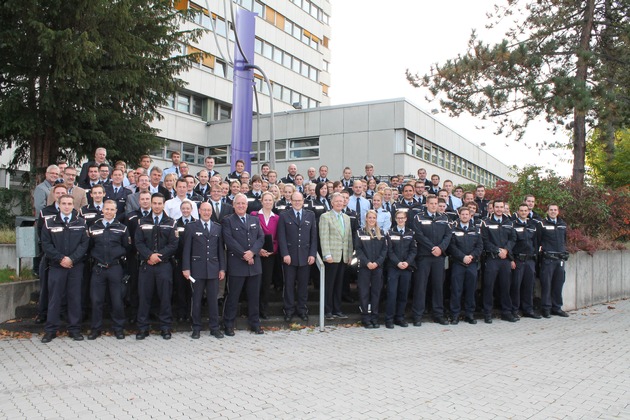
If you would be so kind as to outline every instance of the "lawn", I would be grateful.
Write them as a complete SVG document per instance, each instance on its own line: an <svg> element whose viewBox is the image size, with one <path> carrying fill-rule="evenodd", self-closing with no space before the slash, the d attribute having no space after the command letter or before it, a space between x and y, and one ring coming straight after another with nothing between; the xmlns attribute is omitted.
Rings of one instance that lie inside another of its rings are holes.
<svg viewBox="0 0 630 420"><path fill-rule="evenodd" d="M22 269L19 278L17 277L14 269L6 268L2 268L4 269L0 269L0 283L6 283L25 280L31 280L35 278L31 269Z"/></svg>

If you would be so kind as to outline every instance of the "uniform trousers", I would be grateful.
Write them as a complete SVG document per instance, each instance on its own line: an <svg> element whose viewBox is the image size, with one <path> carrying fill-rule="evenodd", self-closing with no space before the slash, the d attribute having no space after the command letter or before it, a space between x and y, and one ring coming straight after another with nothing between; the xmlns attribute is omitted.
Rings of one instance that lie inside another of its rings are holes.
<svg viewBox="0 0 630 420"><path fill-rule="evenodd" d="M451 281L450 308L453 318L456 319L460 315L462 303L462 295L463 297L465 317L472 318L475 308L475 292L477 283L478 269L478 262L473 262L466 266L455 262L451 267Z"/></svg>
<svg viewBox="0 0 630 420"><path fill-rule="evenodd" d="M126 293L126 299L131 311L131 318L136 320L139 305L138 286L139 267L138 262L137 254L135 251L127 253L127 269L129 276L129 281Z"/></svg>
<svg viewBox="0 0 630 420"><path fill-rule="evenodd" d="M485 265L483 291L483 309L484 315L488 316L492 314L495 282L498 279L500 297L501 311L502 315L512 314L512 304L510 296L511 266L511 261L508 259L492 258L488 258Z"/></svg>
<svg viewBox="0 0 630 420"><path fill-rule="evenodd" d="M383 268L380 266L372 270L364 266L359 268L357 282L359 294L359 301L362 317L362 321L364 324L373 323L378 323L380 297L383 284Z"/></svg>
<svg viewBox="0 0 630 420"><path fill-rule="evenodd" d="M190 281L185 278L182 273L181 261L179 261L174 265L173 276L173 289L175 312L177 318L187 318L191 313L191 304L192 290L190 286Z"/></svg>
<svg viewBox="0 0 630 420"><path fill-rule="evenodd" d="M414 321L419 321L422 317L425 311L427 286L429 279L431 280L432 304L433 312L433 317L442 317L444 313L443 294L444 272L444 257L425 256L416 259L417 270L414 274L412 312Z"/></svg>
<svg viewBox="0 0 630 420"><path fill-rule="evenodd" d="M412 274L411 270L401 270L397 268L389 267L388 273L387 292L386 317L385 318L386 322L400 321L404 320L409 290Z"/></svg>
<svg viewBox="0 0 630 420"><path fill-rule="evenodd" d="M562 291L565 279L564 261L545 258L543 258L540 275L541 287L541 306L543 310L560 310L563 304Z"/></svg>
<svg viewBox="0 0 630 420"><path fill-rule="evenodd" d="M39 274L40 292L38 304L38 316L41 320L47 317L48 305L49 298L48 281L48 276L49 272L47 268L48 264L48 259L44 256L40 259L39 270Z"/></svg>
<svg viewBox="0 0 630 420"><path fill-rule="evenodd" d="M78 263L69 269L60 267L50 267L48 271L48 279L49 297L47 319L44 330L48 333L55 333L59 330L61 308L64 298L67 300L68 324L67 328L69 333L79 333L80 329L82 316L81 299L81 286L84 267L84 263Z"/></svg>
<svg viewBox="0 0 630 420"><path fill-rule="evenodd" d="M262 268L261 285L259 293L259 307L260 313L267 314L268 310L268 297L270 288L272 283L272 279L274 274L274 269L276 262L277 254L272 254L271 256L265 257L260 257Z"/></svg>
<svg viewBox="0 0 630 420"><path fill-rule="evenodd" d="M344 273L345 275L346 265L341 258L341 261L337 263L325 263L325 314L334 314L341 313L341 301Z"/></svg>
<svg viewBox="0 0 630 420"><path fill-rule="evenodd" d="M111 311L111 315L114 331L119 332L123 332L125 321L125 317L123 301L123 288L122 281L123 271L121 265L115 265L108 268L104 268L94 265L92 271L90 297L91 295L92 309L91 326L92 330L101 331L103 324L103 311L106 295L107 288L109 288Z"/></svg>
<svg viewBox="0 0 630 420"><path fill-rule="evenodd" d="M147 331L149 327L149 316L153 294L156 290L159 302L159 312L158 316L160 324L160 328L162 332L169 331L171 327L172 323L171 296L172 298L172 266L170 262L166 261L155 265L150 265L146 263L142 264L139 270L138 284L139 304L137 320L137 324L140 331Z"/></svg>
<svg viewBox="0 0 630 420"><path fill-rule="evenodd" d="M519 310L519 306L523 313L533 313L533 301L535 274L535 261L531 259L524 261L516 261L516 267L512 272L512 281L510 293L512 305L512 312L515 313Z"/></svg>
<svg viewBox="0 0 630 420"><path fill-rule="evenodd" d="M308 299L308 285L310 273L310 265L296 266L283 264L284 285L283 292L284 312L286 316L291 316L297 313L300 316L308 314L307 297Z"/></svg>
<svg viewBox="0 0 630 420"><path fill-rule="evenodd" d="M204 291L206 292L206 303L208 308L209 326L210 331L219 330L218 294L219 284L218 278L210 279L203 279L195 278L196 282L191 284L190 288L192 289L192 327L193 331L200 331L202 326L201 315Z"/></svg>
<svg viewBox="0 0 630 420"><path fill-rule="evenodd" d="M248 304L248 322L251 328L256 328L260 326L259 311L259 294L261 279L261 274L251 276L230 276L228 280L227 289L227 297L224 308L224 319L225 329L234 328L235 321L237 314L239 299L242 290L245 288Z"/></svg>

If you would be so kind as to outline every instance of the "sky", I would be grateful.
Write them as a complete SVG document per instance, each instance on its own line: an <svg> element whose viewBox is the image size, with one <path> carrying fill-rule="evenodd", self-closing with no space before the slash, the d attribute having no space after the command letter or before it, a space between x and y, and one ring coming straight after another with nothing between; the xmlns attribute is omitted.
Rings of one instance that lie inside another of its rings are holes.
<svg viewBox="0 0 630 420"><path fill-rule="evenodd" d="M397 98L403 97L420 108L428 112L439 108L439 102L428 102L425 98L427 91L410 86L405 76L406 69L421 75L429 72L432 64L439 63L465 52L472 29L476 29L480 39L488 43L499 42L510 22L505 20L503 29L488 30L484 27L489 21L486 15L499 0L371 0L330 0L332 5L331 28L331 86L329 90L332 105ZM571 176L571 153L566 150L551 150L539 151L534 143L546 140L551 143L568 139L566 131L553 135L548 124L541 122L530 125L523 140L517 143L513 138L493 134L496 125L471 116L450 117L445 113L437 113L434 118L474 143L482 146L484 150L508 165L522 166L533 164L550 169L563 176Z"/></svg>

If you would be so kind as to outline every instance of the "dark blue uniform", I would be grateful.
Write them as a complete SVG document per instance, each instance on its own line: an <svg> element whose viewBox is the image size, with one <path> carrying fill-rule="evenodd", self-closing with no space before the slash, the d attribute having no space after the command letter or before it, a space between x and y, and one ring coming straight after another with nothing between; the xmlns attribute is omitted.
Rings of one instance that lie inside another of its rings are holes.
<svg viewBox="0 0 630 420"><path fill-rule="evenodd" d="M192 324L193 332L201 330L201 309L203 296L205 290L208 309L210 331L214 334L219 332L218 296L219 278L219 272L226 270L224 246L221 225L210 221L210 225L206 228L202 220L198 220L187 225L184 232L181 268L185 270L190 270L191 274L195 281L192 285Z"/></svg>
<svg viewBox="0 0 630 420"><path fill-rule="evenodd" d="M178 240L178 247L175 256L173 267L173 299L175 316L178 322L186 322L191 315L191 307L192 289L189 281L182 275L182 255L184 244L184 237L185 227L190 223L196 220L191 214L187 220L183 216L177 220L176 225Z"/></svg>
<svg viewBox="0 0 630 420"><path fill-rule="evenodd" d="M414 219L416 215L424 213L424 209L423 205L414 199L408 203L403 197L399 202L394 203L393 206L392 214L396 214L398 210L406 211L407 219L406 226L408 229L412 229L413 218Z"/></svg>
<svg viewBox="0 0 630 420"><path fill-rule="evenodd" d="M264 234L257 218L245 214L245 222L235 213L223 220L222 229L223 237L227 250L227 267L229 275L228 284L228 294L224 310L224 322L227 335L233 335L234 326L241 291L245 286L248 300L248 320L251 330L260 331L259 308L259 297L262 269L259 252L264 243ZM254 264L251 265L243 259L243 255L247 250L252 251Z"/></svg>
<svg viewBox="0 0 630 420"><path fill-rule="evenodd" d="M60 214L45 221L42 231L42 248L48 261L49 267L48 281L49 289L49 298L47 320L45 327L46 333L55 334L59 330L61 306L64 295L67 299L68 321L68 331L71 335L80 333L81 311L81 279L83 275L83 264L89 245L89 238L87 232L87 227L84 219L78 216L77 212L73 210L72 214L67 223ZM73 264L72 268L65 268L60 265L61 261L65 257L69 257Z"/></svg>
<svg viewBox="0 0 630 420"><path fill-rule="evenodd" d="M43 208L38 215L37 225L37 229L39 241L38 246L42 255L38 269L40 282L40 293L38 305L38 311L37 322L40 323L46 320L47 315L49 295L48 288L48 263L41 247L42 230L47 219L52 219L60 213L55 203L50 205Z"/></svg>
<svg viewBox="0 0 630 420"><path fill-rule="evenodd" d="M117 210L116 217L120 222L124 222L126 202L128 196L132 194L130 190L122 186L114 187L113 184L110 184L105 187L105 191L106 199L110 199L115 201L117 205Z"/></svg>
<svg viewBox="0 0 630 420"><path fill-rule="evenodd" d="M130 239L127 227L114 218L113 223L107 223L102 219L98 219L88 230L90 238L92 265L90 297L92 304L91 335L100 333L103 325L103 310L106 290L109 289L110 295L111 315L115 333L122 333L124 328L125 320L122 277L123 277L122 261L125 256L130 245Z"/></svg>
<svg viewBox="0 0 630 420"><path fill-rule="evenodd" d="M247 213L250 214L255 211L260 211L262 208L261 199L262 195L262 191L255 192L253 191L249 191L246 195L248 202Z"/></svg>
<svg viewBox="0 0 630 420"><path fill-rule="evenodd" d="M542 250L542 261L540 274L541 288L541 305L544 316L548 316L550 312L553 314L561 313L563 303L562 294L563 285L565 281L565 274L564 263L568 258L568 254L566 250L566 236L567 226L563 219L558 218L554 224L547 216L541 223L540 243Z"/></svg>
<svg viewBox="0 0 630 420"><path fill-rule="evenodd" d="M127 255L127 263L126 265L129 276L129 281L127 289L126 298L128 304L131 310L130 322L135 322L137 315L139 303L138 290L138 279L139 267L138 254L135 245L135 233L141 219L151 213L150 208L148 211L139 209L126 214L125 220L129 233L131 241L131 246L128 250Z"/></svg>
<svg viewBox="0 0 630 420"><path fill-rule="evenodd" d="M475 301L474 295L476 289L480 258L483 251L483 242L480 230L471 219L469 223L463 226L458 220L453 227L453 234L448 249L448 253L451 257L450 261L451 273L451 288L450 307L453 323L457 323L461 309L462 294L464 298L464 306L465 320L472 324L474 319ZM463 262L464 258L469 255L473 257L472 261L468 265Z"/></svg>
<svg viewBox="0 0 630 420"><path fill-rule="evenodd" d="M405 311L412 274L415 269L415 260L417 253L417 246L414 237L414 232L404 227L401 233L397 225L389 232L388 241L388 279L387 288L386 325L390 329L394 323L403 326L407 326L405 319ZM409 265L406 269L402 269L397 266L400 262L405 262Z"/></svg>
<svg viewBox="0 0 630 420"><path fill-rule="evenodd" d="M510 256L515 263L516 267L512 272L511 297L513 315L517 316L519 307L526 316L532 316L534 312L533 305L533 299L536 265L536 259L538 252L538 231L540 223L533 219L527 219L524 223L516 216L513 220L513 224L516 235L516 243Z"/></svg>
<svg viewBox="0 0 630 420"><path fill-rule="evenodd" d="M383 267L387 254L387 243L386 236L382 234L379 239L374 232L370 232L366 229L359 229L354 239L356 254L359 264L357 283L359 291L359 301L363 325L367 328L378 328L378 324L380 296L383 285ZM367 264L371 262L376 263L377 267L373 269L368 269Z"/></svg>

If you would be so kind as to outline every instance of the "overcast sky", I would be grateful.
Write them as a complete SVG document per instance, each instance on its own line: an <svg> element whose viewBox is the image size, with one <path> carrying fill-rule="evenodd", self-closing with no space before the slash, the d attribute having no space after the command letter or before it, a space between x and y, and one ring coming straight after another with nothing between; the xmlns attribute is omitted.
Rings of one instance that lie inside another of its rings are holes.
<svg viewBox="0 0 630 420"><path fill-rule="evenodd" d="M332 85L329 92L333 105L404 97L426 112L439 107L437 102L430 103L425 100L426 92L410 85L405 78L405 71L408 67L414 73L426 74L434 62L441 63L464 52L472 29L476 29L481 39L489 43L502 39L503 30L488 31L484 28L488 20L485 13L493 10L493 5L502 0L390 0L385 2L374 0L331 0L333 9L331 20L332 32L331 41L332 61L331 65ZM535 146L536 141L557 142L567 137L565 133L552 135L545 123L537 124L528 129L523 145L503 136L493 135L494 124L468 116L451 118L445 113L437 114L435 118L474 143L478 144L485 143L484 149L508 165L536 164L548 168L552 168L562 176L571 176L570 152L557 150L539 152ZM482 130L475 128L481 126L487 127Z"/></svg>

